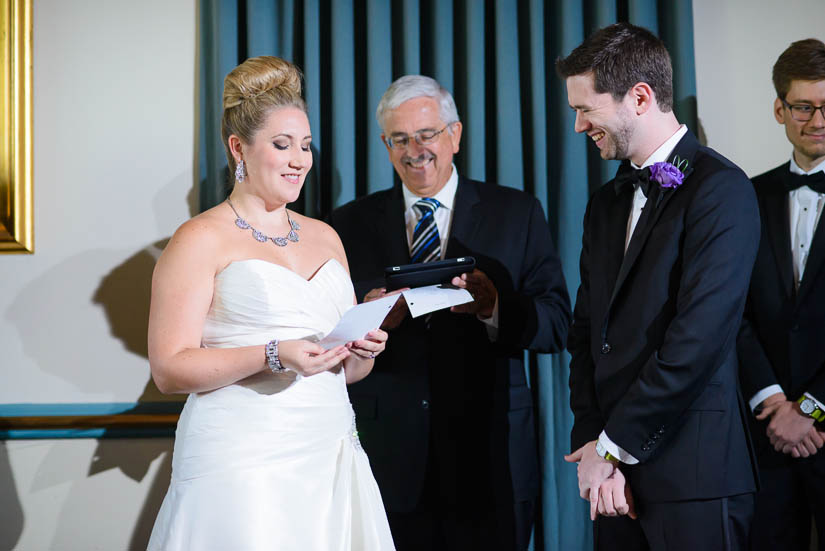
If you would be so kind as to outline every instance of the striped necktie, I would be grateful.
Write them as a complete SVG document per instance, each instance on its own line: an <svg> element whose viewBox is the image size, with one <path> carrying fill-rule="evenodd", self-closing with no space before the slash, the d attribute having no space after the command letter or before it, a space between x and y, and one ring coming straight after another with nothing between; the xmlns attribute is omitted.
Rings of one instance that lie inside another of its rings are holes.
<svg viewBox="0 0 825 551"><path fill-rule="evenodd" d="M419 219L414 229L411 247L411 263L415 263L420 262L424 263L434 260L440 260L441 250L441 241L434 215L440 204L435 198L424 198L415 203L413 206L419 214Z"/></svg>

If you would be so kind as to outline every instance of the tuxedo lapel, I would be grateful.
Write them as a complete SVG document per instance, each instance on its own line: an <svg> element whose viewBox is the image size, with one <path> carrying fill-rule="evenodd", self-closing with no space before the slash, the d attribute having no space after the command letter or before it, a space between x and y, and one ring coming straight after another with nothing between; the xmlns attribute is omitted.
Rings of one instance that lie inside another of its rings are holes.
<svg viewBox="0 0 825 551"><path fill-rule="evenodd" d="M645 206L645 211L655 204L654 211L643 212L634 231L620 267L609 305L608 311L642 250L645 243L667 205L683 185L687 185L692 172L695 155L699 148L698 141L689 129L670 155L668 162L677 166L681 166L684 176L682 184L677 188L663 188L654 182L651 186L650 196Z"/></svg>
<svg viewBox="0 0 825 551"><path fill-rule="evenodd" d="M483 216L477 211L481 205L478 184L460 176L453 205L454 212L452 218L445 258L451 258L464 255L472 242Z"/></svg>
<svg viewBox="0 0 825 551"><path fill-rule="evenodd" d="M375 239L378 243L377 248L387 253L387 266L408 264L410 260L409 247L407 240L407 233L404 215L404 200L400 184L392 188L385 201L380 203L373 221L373 234L368 236L363 236L364 239Z"/></svg>
<svg viewBox="0 0 825 551"><path fill-rule="evenodd" d="M596 253L595 258L605 258L605 268L604 273L607 289L615 289L618 276L625 254L626 228L632 206L634 193L629 190L620 194L609 204L606 217L607 224L605 228L607 249L600 253ZM618 230L625 227L624 231Z"/></svg>
<svg viewBox="0 0 825 551"><path fill-rule="evenodd" d="M812 287L815 279L825 260L825 222L821 217L814 234L808 258L806 262L802 280L798 291L797 300L797 304L801 304L802 300Z"/></svg>
<svg viewBox="0 0 825 551"><path fill-rule="evenodd" d="M779 182L766 195L761 205L765 214L767 232L776 261L784 289L788 298L792 297L794 292L793 271L793 263L791 250L788 194Z"/></svg>

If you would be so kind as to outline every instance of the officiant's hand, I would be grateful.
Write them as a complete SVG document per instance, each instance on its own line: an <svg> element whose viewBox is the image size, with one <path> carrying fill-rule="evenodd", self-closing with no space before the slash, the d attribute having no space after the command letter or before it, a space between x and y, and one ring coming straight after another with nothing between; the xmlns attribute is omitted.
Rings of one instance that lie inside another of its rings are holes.
<svg viewBox="0 0 825 551"><path fill-rule="evenodd" d="M485 273L475 268L471 273L465 273L453 278L451 282L454 286L465 289L472 295L474 300L471 302L452 307L451 311L457 313L466 313L475 314L482 318L488 318L492 316L497 296L497 291L491 280L487 277Z"/></svg>
<svg viewBox="0 0 825 551"><path fill-rule="evenodd" d="M384 320L381 326L381 330L389 330L397 328L405 318L409 312L406 301L400 298L394 305ZM385 288L376 288L368 292L365 296L363 302L368 302L382 298L386 296L395 295L409 289L408 287L387 292Z"/></svg>

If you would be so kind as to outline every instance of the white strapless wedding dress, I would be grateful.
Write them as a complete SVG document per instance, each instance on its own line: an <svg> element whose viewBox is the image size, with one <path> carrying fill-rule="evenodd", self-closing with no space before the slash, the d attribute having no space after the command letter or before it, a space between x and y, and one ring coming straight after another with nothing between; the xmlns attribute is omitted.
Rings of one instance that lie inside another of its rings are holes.
<svg viewBox="0 0 825 551"><path fill-rule="evenodd" d="M219 390L189 395L177 426L171 483L158 515L148 546L149 550L178 551L381 551L394 549L380 493L356 433L354 415L348 398L344 370L340 368L305 378L290 372L278 375L264 372ZM254 259L233 262L216 276L213 301L203 330L203 347L225 348L264 344L272 339L318 339L330 332L353 301L353 288L347 272L335 259L327 261L309 281L281 266L261 260Z"/></svg>

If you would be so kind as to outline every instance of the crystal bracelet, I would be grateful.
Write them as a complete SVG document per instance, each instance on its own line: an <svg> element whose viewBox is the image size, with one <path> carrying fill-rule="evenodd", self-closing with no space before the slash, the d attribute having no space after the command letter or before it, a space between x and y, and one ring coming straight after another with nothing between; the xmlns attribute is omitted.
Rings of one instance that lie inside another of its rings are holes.
<svg viewBox="0 0 825 551"><path fill-rule="evenodd" d="M270 369L273 373L283 373L288 370L280 363L278 348L278 340L274 339L267 343L265 347L265 353L267 364Z"/></svg>

